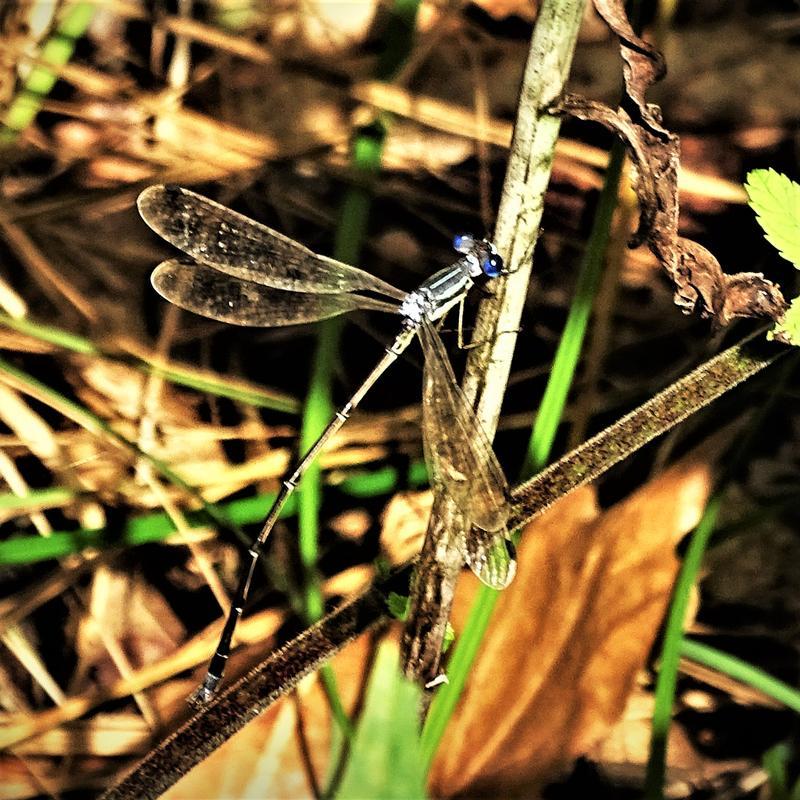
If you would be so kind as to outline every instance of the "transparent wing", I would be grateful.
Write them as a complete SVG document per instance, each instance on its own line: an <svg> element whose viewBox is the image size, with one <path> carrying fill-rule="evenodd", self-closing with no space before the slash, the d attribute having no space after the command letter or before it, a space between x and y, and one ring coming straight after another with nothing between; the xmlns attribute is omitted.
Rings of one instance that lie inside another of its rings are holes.
<svg viewBox="0 0 800 800"><path fill-rule="evenodd" d="M507 539L507 532L504 528L497 531L487 531L471 525L463 519L464 524L463 531L463 545L465 561L474 574L485 584L495 589L502 590L510 584L516 572L516 552L513 543Z"/></svg>
<svg viewBox="0 0 800 800"><path fill-rule="evenodd" d="M435 481L443 486L469 522L486 531L504 530L509 514L507 482L490 443L457 383L439 335L429 324L423 323L420 329L420 338L425 357L423 380L423 437L426 459Z"/></svg>
<svg viewBox="0 0 800 800"><path fill-rule="evenodd" d="M161 237L197 261L239 278L283 290L314 293L334 293L367 290L402 301L406 294L366 272L317 254L295 241L220 204L181 187L158 185L145 189L136 201L142 218Z"/></svg>
<svg viewBox="0 0 800 800"><path fill-rule="evenodd" d="M379 300L354 294L310 294L279 290L224 274L204 265L179 259L162 262L152 273L151 282L156 291L169 301L182 308L219 321L238 325L272 327L311 322L328 318L357 309L369 309L397 313L398 306Z"/></svg>

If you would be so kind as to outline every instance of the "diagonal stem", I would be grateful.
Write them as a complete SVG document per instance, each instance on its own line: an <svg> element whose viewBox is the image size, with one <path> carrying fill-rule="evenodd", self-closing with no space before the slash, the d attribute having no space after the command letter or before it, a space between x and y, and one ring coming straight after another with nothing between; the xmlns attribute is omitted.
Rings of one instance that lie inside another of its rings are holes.
<svg viewBox="0 0 800 800"><path fill-rule="evenodd" d="M406 567L387 579L378 582L359 596L339 607L277 652L202 708L186 725L159 745L132 773L103 797L110 799L155 797L217 748L247 722L293 688L301 678L333 656L348 642L388 617L387 598L390 592L404 593L410 569ZM530 480L512 490L512 525L521 526L569 491L597 477L610 465L635 452L638 448L791 351L759 340L735 345L704 364L590 441L592 445L573 451ZM2 742L7 747L45 731L44 725ZM652 421L654 409L660 413Z"/></svg>

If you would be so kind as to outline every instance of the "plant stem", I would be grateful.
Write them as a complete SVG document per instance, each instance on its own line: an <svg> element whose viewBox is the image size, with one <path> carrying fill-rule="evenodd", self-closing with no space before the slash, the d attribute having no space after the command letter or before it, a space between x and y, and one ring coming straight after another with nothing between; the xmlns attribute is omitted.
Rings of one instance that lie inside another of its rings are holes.
<svg viewBox="0 0 800 800"><path fill-rule="evenodd" d="M548 107L563 91L570 67L585 4L584 0L546 0L542 3L531 41L495 233L495 244L512 274L497 288L495 295L482 303L477 317L475 340L486 343L470 352L463 387L468 399L476 403L476 416L491 440L496 429L532 267L532 256L539 233L545 191L548 183L561 120L547 112ZM464 629L450 661L449 682L437 691L422 735L423 756L429 764L462 691L481 635L478 630L482 620L488 619L492 600L488 599L486 609L474 609L475 630ZM458 538L462 533L452 527L452 504L445 498L438 498L432 513L432 521L439 520L450 539L449 544L437 549L446 551L446 579L455 582L462 566ZM437 670L441 642L433 641L427 646L431 654L422 658L421 665L429 671L419 676L426 682L432 679L431 668ZM439 620L445 620L449 615L449 605L439 611ZM452 588L440 593L447 601L452 599ZM408 636L422 634L411 627ZM420 601L412 597L412 609ZM429 528L429 538L435 529Z"/></svg>
<svg viewBox="0 0 800 800"><path fill-rule="evenodd" d="M377 582L361 595L345 603L276 652L249 674L226 688L181 728L149 754L137 768L104 796L105 800L152 797L173 783L251 719L293 688L302 677L318 667L356 637L388 618L387 598L393 593L404 593L410 569L406 568ZM673 404L681 406L679 413L661 415L655 422L662 434L684 418L734 387L741 381L765 368L790 349L772 346L760 354L739 343L659 394L659 402L667 409ZM568 454L526 483L512 490L512 526L519 527L583 481L595 479L603 470L593 458L595 437L588 445ZM639 438L645 421L652 416L648 403L614 424L600 436L600 443L620 438L623 452L604 446L599 448L599 455L608 458L608 467L658 434L648 427L646 439ZM687 400L686 382L703 384L702 376L707 373L713 377L708 392L702 392L694 408ZM25 735L32 736L42 732L38 729ZM579 464L583 459L587 464L581 469Z"/></svg>
<svg viewBox="0 0 800 800"><path fill-rule="evenodd" d="M761 371L789 352L789 348L765 342L763 329L712 358L552 464L511 492L513 508L508 527L517 528L543 511L567 493L594 480L614 465L687 418L743 381Z"/></svg>
<svg viewBox="0 0 800 800"><path fill-rule="evenodd" d="M59 68L66 64L72 56L76 42L85 32L92 20L98 7L97 3L79 0L68 4L55 32L49 38L41 49L37 62L25 80L22 88L9 105L0 128L0 146L7 146L14 143L18 137L33 121L41 108L43 100L47 97L58 79Z"/></svg>

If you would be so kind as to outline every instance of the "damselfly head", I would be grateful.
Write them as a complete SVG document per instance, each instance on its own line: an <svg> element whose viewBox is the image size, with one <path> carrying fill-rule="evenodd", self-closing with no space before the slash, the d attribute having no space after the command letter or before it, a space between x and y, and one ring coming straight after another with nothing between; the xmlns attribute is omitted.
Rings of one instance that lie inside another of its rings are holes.
<svg viewBox="0 0 800 800"><path fill-rule="evenodd" d="M478 239L470 234L459 234L454 237L453 244L455 250L471 257L474 268L471 273L474 278L480 275L492 278L507 274L503 260L492 243L485 239Z"/></svg>

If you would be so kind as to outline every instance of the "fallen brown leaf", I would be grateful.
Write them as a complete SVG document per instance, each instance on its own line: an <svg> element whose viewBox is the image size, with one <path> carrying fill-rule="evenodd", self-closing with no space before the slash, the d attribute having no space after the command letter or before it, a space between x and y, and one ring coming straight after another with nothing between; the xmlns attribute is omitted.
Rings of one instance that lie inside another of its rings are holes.
<svg viewBox="0 0 800 800"><path fill-rule="evenodd" d="M603 738L623 712L638 671L643 667L667 604L678 565L674 552L676 543L698 522L710 492L711 472L707 456L684 460L605 513L597 508L594 488L584 488L563 499L526 529L520 547L517 578L500 597L494 618L461 703L449 727L432 770L431 783L435 794L444 796L494 794L523 789L527 797ZM477 586L467 578L461 582L452 620L458 631Z"/></svg>
<svg viewBox="0 0 800 800"><path fill-rule="evenodd" d="M296 694L283 697L234 736L163 795L164 800L184 800L201 797L205 800L226 800L230 798L267 797L271 800L295 800L314 796L298 734L300 719L306 742L308 755L318 780L323 782L328 769L331 746L331 722L329 706L316 673L300 682ZM337 655L331 662L344 706L350 714L359 698L371 652L372 636L363 635Z"/></svg>
<svg viewBox="0 0 800 800"><path fill-rule="evenodd" d="M598 764L603 774L617 785L627 785L633 788L642 786L649 752L654 700L653 693L638 686L630 697L622 717L590 753L590 757ZM675 725L668 731L668 768L666 777L665 796L672 798L690 797L699 784L707 783L727 771L740 771L750 765L744 758L734 761L706 757L697 750L682 727Z"/></svg>

